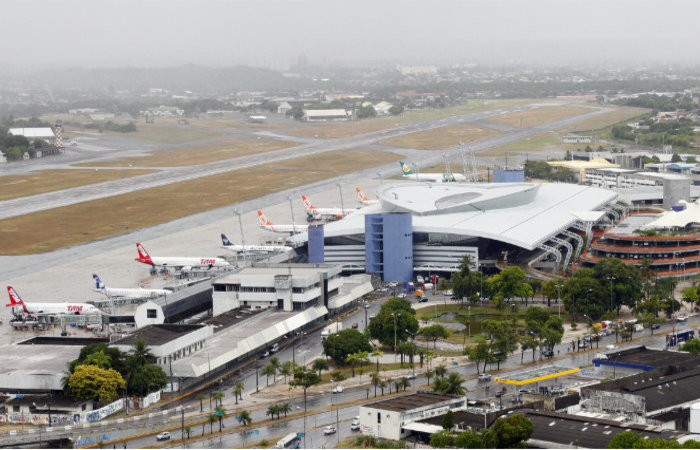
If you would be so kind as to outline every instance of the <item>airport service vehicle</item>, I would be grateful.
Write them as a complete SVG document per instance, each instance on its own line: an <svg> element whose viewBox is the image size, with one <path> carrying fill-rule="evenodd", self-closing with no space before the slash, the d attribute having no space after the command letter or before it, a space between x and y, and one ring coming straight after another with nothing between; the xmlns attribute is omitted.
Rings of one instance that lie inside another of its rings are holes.
<svg viewBox="0 0 700 450"><path fill-rule="evenodd" d="M275 444L274 448L279 449L298 449L301 443L301 439L297 433L290 433L280 440Z"/></svg>
<svg viewBox="0 0 700 450"><path fill-rule="evenodd" d="M289 234L305 232L308 230L308 225L302 224L275 224L269 221L261 210L258 210L259 219L260 227L269 231L281 233L291 233Z"/></svg>
<svg viewBox="0 0 700 450"><path fill-rule="evenodd" d="M229 240L225 234L221 233L222 244L222 248L239 253L270 253L289 252L293 250L292 247L279 245L250 245L234 244Z"/></svg>
<svg viewBox="0 0 700 450"><path fill-rule="evenodd" d="M333 207L331 208L320 208L315 206L311 203L310 199L303 195L302 194L302 198L305 210L307 214L318 220L321 219L339 219L355 211L354 209L345 209Z"/></svg>
<svg viewBox="0 0 700 450"><path fill-rule="evenodd" d="M326 340L331 334L341 331L343 327L341 322L337 322L327 326L322 330L321 334L321 338L322 342Z"/></svg>
<svg viewBox="0 0 700 450"><path fill-rule="evenodd" d="M95 279L96 286L95 291L103 294L109 298L151 298L162 297L173 293L172 291L164 289L155 289L133 288L115 288L107 287L97 274L93 274L93 278Z"/></svg>
<svg viewBox="0 0 700 450"><path fill-rule="evenodd" d="M360 203L366 206L373 205L378 205L380 201L376 200L372 200L367 197L362 191L359 187L356 187L356 190L358 197Z"/></svg>
<svg viewBox="0 0 700 450"><path fill-rule="evenodd" d="M157 439L158 441L169 440L171 437L170 432L166 431L164 432L162 432L157 435Z"/></svg>
<svg viewBox="0 0 700 450"><path fill-rule="evenodd" d="M84 303L69 303L65 302L47 303L25 303L12 286L7 286L7 290L11 302L5 306L12 307L21 306L25 314L40 315L80 315L101 314L100 310L92 304Z"/></svg>
<svg viewBox="0 0 700 450"><path fill-rule="evenodd" d="M168 257L150 256L143 246L139 242L136 245L139 256L135 261L150 265L154 267L172 267L186 272L190 271L193 267L206 267L210 269L213 267L228 267L229 263L220 258L206 257Z"/></svg>
<svg viewBox="0 0 700 450"><path fill-rule="evenodd" d="M451 173L415 173L404 161L400 161L403 176L417 181L438 182L465 182L466 178L464 175Z"/></svg>
<svg viewBox="0 0 700 450"><path fill-rule="evenodd" d="M336 427L332 426L326 426L323 430L324 435L328 435L336 433L337 431Z"/></svg>

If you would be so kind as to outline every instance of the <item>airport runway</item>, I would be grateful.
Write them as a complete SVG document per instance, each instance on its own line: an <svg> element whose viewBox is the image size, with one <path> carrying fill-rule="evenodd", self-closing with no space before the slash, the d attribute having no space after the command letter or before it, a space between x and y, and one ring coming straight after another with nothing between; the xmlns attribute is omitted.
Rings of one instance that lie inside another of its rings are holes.
<svg viewBox="0 0 700 450"><path fill-rule="evenodd" d="M192 166L176 167L160 167L158 172L144 175L13 199L0 202L0 219L18 216L40 211L109 197L132 192L265 164L281 162L288 159L339 150L347 150L373 144L380 140L437 128L481 121L486 118L537 108L537 103L498 110L480 112L436 120L421 122L355 136L336 139L324 139L317 142L278 150ZM608 109L596 108L592 112L577 116L526 129L516 129L494 137L471 143L470 148L477 152L556 129L608 112ZM423 151L424 156L415 158L419 167L433 164L441 159L441 151ZM443 151L448 153L458 151L457 147Z"/></svg>

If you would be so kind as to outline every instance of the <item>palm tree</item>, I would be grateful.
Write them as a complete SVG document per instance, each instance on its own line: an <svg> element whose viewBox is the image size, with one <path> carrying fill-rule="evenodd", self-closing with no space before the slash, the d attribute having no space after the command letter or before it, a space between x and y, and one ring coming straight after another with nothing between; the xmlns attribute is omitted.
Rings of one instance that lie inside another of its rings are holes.
<svg viewBox="0 0 700 450"><path fill-rule="evenodd" d="M370 391L370 388L368 387L366 387L366 399L368 399Z"/></svg>
<svg viewBox="0 0 700 450"><path fill-rule="evenodd" d="M222 427L222 422L225 412L224 408L221 406L219 406L215 409L217 414L216 415L218 419L219 425L219 430L221 433Z"/></svg>
<svg viewBox="0 0 700 450"><path fill-rule="evenodd" d="M325 359L319 359L315 360L312 367L313 369L318 371L319 378L321 376L321 372L324 370L329 370L329 365L327 360Z"/></svg>
<svg viewBox="0 0 700 450"><path fill-rule="evenodd" d="M218 403L220 407L222 404L222 400L225 396L225 393L223 392L216 392L213 396L214 402L215 400L215 405Z"/></svg>
<svg viewBox="0 0 700 450"><path fill-rule="evenodd" d="M270 406L269 406L266 412L266 416L270 416L273 420L275 415L275 414L279 415L280 406L278 405L272 405Z"/></svg>
<svg viewBox="0 0 700 450"><path fill-rule="evenodd" d="M382 351L378 349L374 349L371 354L372 357L376 357L376 371L379 372L379 360L382 355L383 357L383 353Z"/></svg>
<svg viewBox="0 0 700 450"><path fill-rule="evenodd" d="M273 356L270 360L270 362L268 363L272 364L276 371L277 372L281 366L282 365L280 362L278 357L277 356Z"/></svg>
<svg viewBox="0 0 700 450"><path fill-rule="evenodd" d="M292 374L294 369L294 363L291 361L286 361L282 366L278 368L278 372L279 374L284 376L284 383L286 383L286 378Z"/></svg>
<svg viewBox="0 0 700 450"><path fill-rule="evenodd" d="M387 386L387 382L383 380L381 381L380 381L379 385L378 385L381 390L381 394L383 397L384 393L384 390Z"/></svg>
<svg viewBox="0 0 700 450"><path fill-rule="evenodd" d="M200 401L200 412L204 411L203 410L203 401L206 397L205 395L201 394L197 394L195 397L196 399Z"/></svg>
<svg viewBox="0 0 700 450"><path fill-rule="evenodd" d="M401 388L402 386L405 392L407 388L411 386L411 382L410 381L407 377L403 377L399 380L401 384Z"/></svg>
<svg viewBox="0 0 700 450"><path fill-rule="evenodd" d="M237 417L237 420L245 427L251 423L253 421L248 411L246 410L242 410Z"/></svg>
<svg viewBox="0 0 700 450"><path fill-rule="evenodd" d="M280 411L282 413L287 417L287 413L290 412L291 412L292 409L289 403L287 402L286 402L279 405L278 417L279 419L279 415Z"/></svg>
<svg viewBox="0 0 700 450"><path fill-rule="evenodd" d="M391 390L392 384L394 380L391 378L387 378L386 383L387 381L387 385L389 388L389 394L391 394Z"/></svg>
<svg viewBox="0 0 700 450"><path fill-rule="evenodd" d="M266 375L266 386L269 386L269 376L273 376L276 374L276 370L275 366L271 363L268 363L265 367L262 372L263 375Z"/></svg>
<svg viewBox="0 0 700 450"><path fill-rule="evenodd" d="M188 426L185 429L185 431L187 435L187 439L189 439L190 438L191 428L192 427Z"/></svg>
<svg viewBox="0 0 700 450"><path fill-rule="evenodd" d="M351 353L346 356L346 362L350 364L351 365L352 373L352 377L356 376L355 375L355 364L359 362L360 361L360 357L358 353Z"/></svg>
<svg viewBox="0 0 700 450"><path fill-rule="evenodd" d="M239 395L242 401L242 392L244 388L244 387L243 383L239 381L235 385L233 391L237 406L239 397Z"/></svg>
<svg viewBox="0 0 700 450"><path fill-rule="evenodd" d="M377 394L377 387L381 380L380 376L378 372L372 372L370 376L371 377L371 381L374 385L374 395L376 398Z"/></svg>
<svg viewBox="0 0 700 450"><path fill-rule="evenodd" d="M154 359L153 355L148 347L146 343L143 339L137 339L133 345L131 351L131 357L138 365L142 367L149 363Z"/></svg>
<svg viewBox="0 0 700 450"><path fill-rule="evenodd" d="M84 364L97 366L102 369L107 369L111 368L111 358L109 355L105 354L103 350L98 351L93 353L89 355L85 358Z"/></svg>
<svg viewBox="0 0 700 450"><path fill-rule="evenodd" d="M396 393L398 394L401 387L402 386L401 381L402 380L397 380L392 384L394 384Z"/></svg>
<svg viewBox="0 0 700 450"><path fill-rule="evenodd" d="M427 379L427 384L430 384L430 379L434 374L434 370L432 369L428 369L425 373L425 375Z"/></svg>
<svg viewBox="0 0 700 450"><path fill-rule="evenodd" d="M434 391L445 395L464 395L466 391L462 384L464 380L459 374L455 372L451 372L447 377L436 378L433 388Z"/></svg>
<svg viewBox="0 0 700 450"><path fill-rule="evenodd" d="M439 366L435 367L435 376L440 378L444 377L447 372L447 370L445 366L443 365L437 365Z"/></svg>
<svg viewBox="0 0 700 450"><path fill-rule="evenodd" d="M219 419L217 415L215 414L209 414L207 421L210 425L210 434L213 434L213 423L217 422Z"/></svg>

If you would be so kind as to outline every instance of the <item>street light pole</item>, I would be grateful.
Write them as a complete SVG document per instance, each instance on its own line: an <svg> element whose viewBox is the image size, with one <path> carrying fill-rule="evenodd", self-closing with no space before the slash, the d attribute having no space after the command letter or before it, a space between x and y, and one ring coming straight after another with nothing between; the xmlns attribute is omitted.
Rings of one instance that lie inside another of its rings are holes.
<svg viewBox="0 0 700 450"><path fill-rule="evenodd" d="M293 232L295 230L294 211L293 207L292 196L289 194L286 195L290 205L292 224L292 228Z"/></svg>
<svg viewBox="0 0 700 450"><path fill-rule="evenodd" d="M342 186L340 182L336 182L335 184L336 184L339 190L341 203L341 216L344 217L345 217L345 211L343 197L342 190Z"/></svg>

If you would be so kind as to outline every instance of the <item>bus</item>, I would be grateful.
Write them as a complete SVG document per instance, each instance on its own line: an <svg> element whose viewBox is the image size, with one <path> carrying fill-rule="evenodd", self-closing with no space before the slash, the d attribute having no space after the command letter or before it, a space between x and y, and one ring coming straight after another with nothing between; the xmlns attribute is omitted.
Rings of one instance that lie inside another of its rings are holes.
<svg viewBox="0 0 700 450"><path fill-rule="evenodd" d="M280 449L298 449L301 443L301 439L298 437L297 433L290 433L290 434L279 440L273 448Z"/></svg>
<svg viewBox="0 0 700 450"><path fill-rule="evenodd" d="M687 341L695 337L695 332L691 328L687 330L682 330L672 333L666 335L666 342L667 346L676 346L678 343Z"/></svg>

